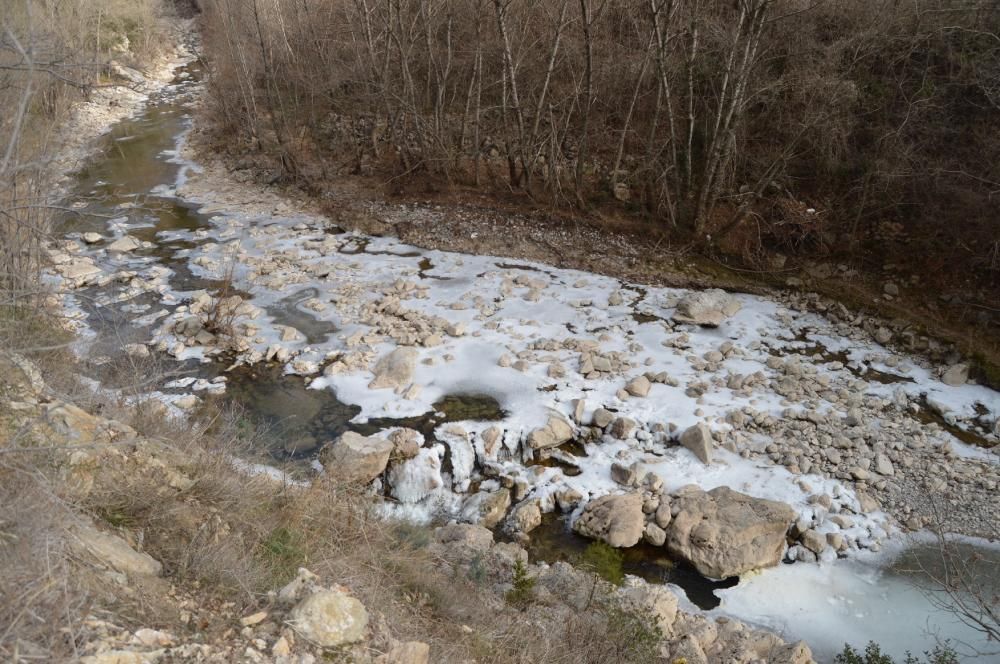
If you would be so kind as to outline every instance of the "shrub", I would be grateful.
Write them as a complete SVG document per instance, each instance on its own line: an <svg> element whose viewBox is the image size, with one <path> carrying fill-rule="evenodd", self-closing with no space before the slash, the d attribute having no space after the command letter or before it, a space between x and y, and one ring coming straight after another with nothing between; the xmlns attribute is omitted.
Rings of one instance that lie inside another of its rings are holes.
<svg viewBox="0 0 1000 664"><path fill-rule="evenodd" d="M272 567L275 579L278 583L287 582L294 578L298 569L306 562L306 556L303 544L303 537L295 531L284 527L279 527L272 531L260 546L261 555Z"/></svg>
<svg viewBox="0 0 1000 664"><path fill-rule="evenodd" d="M617 662L649 662L656 661L660 642L663 636L659 627L649 616L618 606L612 606L606 610L608 625L608 635L611 641L618 644L617 653Z"/></svg>
<svg viewBox="0 0 1000 664"><path fill-rule="evenodd" d="M582 556L581 564L614 585L621 585L624 580L623 561L622 553L617 549L603 542L596 541L587 546Z"/></svg>
<svg viewBox="0 0 1000 664"><path fill-rule="evenodd" d="M519 559L515 561L513 572L513 588L506 593L505 598L507 602L513 606L523 608L527 606L533 598L534 589L536 581L533 577L529 576L526 568L522 561Z"/></svg>
<svg viewBox="0 0 1000 664"><path fill-rule="evenodd" d="M835 657L835 664L896 664L894 659L881 651L881 647L871 640L866 647L863 654L860 653L851 646L846 644L843 651ZM931 651L924 653L924 658L920 659L907 652L903 664L958 664L959 660L953 649L948 646L934 646Z"/></svg>

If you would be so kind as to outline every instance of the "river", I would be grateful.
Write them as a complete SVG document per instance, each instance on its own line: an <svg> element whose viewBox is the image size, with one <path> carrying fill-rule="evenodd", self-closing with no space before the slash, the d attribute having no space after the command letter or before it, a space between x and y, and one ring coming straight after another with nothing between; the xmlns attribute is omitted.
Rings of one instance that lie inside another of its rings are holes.
<svg viewBox="0 0 1000 664"><path fill-rule="evenodd" d="M709 377L722 361L732 376L769 372L768 357L799 355L836 385L852 387L875 371L901 380L872 380L864 389L870 398L934 398L953 409L949 424L992 444L974 422L1000 410L1000 395L974 385L948 391L919 366L864 359L819 316L790 313L775 301L740 295L741 313L720 329L678 330L668 322L680 290L644 288L597 275L508 260L419 249L338 229L317 215L299 212L268 194L248 200L242 188L201 181L201 166L185 158L183 148L200 88L198 65L193 63L137 116L116 124L92 162L78 176L62 228L75 253L92 258L104 276L66 294L65 304L80 322L80 351L89 372L107 390L127 389L138 374L165 378L144 388L180 415L194 394L199 407L211 410L234 404L264 432L252 463L269 465L302 480L316 472L318 449L347 429L369 434L400 425L422 433L424 448L441 459L441 484L412 502L387 503L387 515L425 521L460 517L469 494L500 485L483 467L480 438L493 425L504 429L496 462L546 507L547 515L529 548L535 560L573 559L586 543L567 530L567 518L554 508L555 494L567 485L594 497L618 489L607 473L612 461L637 459L662 476L671 491L691 482L706 488L723 485L784 502L826 527L809 494L834 495L836 507L859 513L851 485L816 473L792 472L767 460L748 437L752 455L719 450L717 462L706 468L652 425L668 421L682 428L705 419L725 427L723 415L732 406L779 414L790 404L766 388L736 390ZM626 570L654 582L671 583L704 610L773 628L787 638L805 638L821 659L828 659L847 642L860 646L873 638L895 655L927 649L938 639L983 648L977 633L938 608L926 576L906 570L906 551L927 552L926 543L909 546L885 513L859 514L847 556L786 565L722 583L711 581L646 545L629 554ZM540 461L519 458L517 440L554 410L568 414L576 398L586 398L588 414L602 403L640 423L635 439L584 442ZM257 307L244 354L182 342L162 323L182 318L203 291L213 295L223 288ZM420 332L421 361L406 392L369 389L370 365L414 329L379 327L378 318L397 301L413 309L407 323ZM676 379L654 384L648 399L624 398L614 374L642 366ZM608 375L579 376L572 367L581 348L599 348L612 365ZM931 434L954 445L962 457L995 464L996 454L955 440L938 427ZM277 348L289 354L283 362L247 361ZM984 556L997 564L996 549L970 543L968 553ZM820 342L843 351L837 360L810 351ZM137 248L114 252L111 244L126 237L138 241ZM122 353L130 343L153 349L151 355ZM831 407L821 395L810 398L810 407ZM721 360L699 360L722 347ZM704 374L705 387L690 388Z"/></svg>

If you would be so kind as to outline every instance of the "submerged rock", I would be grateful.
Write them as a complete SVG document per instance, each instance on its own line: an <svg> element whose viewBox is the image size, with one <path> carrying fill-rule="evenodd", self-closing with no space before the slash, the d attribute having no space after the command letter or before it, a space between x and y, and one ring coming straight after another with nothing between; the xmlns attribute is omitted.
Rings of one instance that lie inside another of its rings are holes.
<svg viewBox="0 0 1000 664"><path fill-rule="evenodd" d="M678 511L667 528L666 546L671 553L692 564L701 574L713 578L727 578L755 569L774 566L780 561L785 545L785 534L796 515L793 509L784 503L752 497L722 486L705 492L697 488L684 493L676 499Z"/></svg>
<svg viewBox="0 0 1000 664"><path fill-rule="evenodd" d="M141 247L142 246L141 242L130 236L126 235L121 238L117 239L108 246L108 250L112 252L124 253L132 251Z"/></svg>

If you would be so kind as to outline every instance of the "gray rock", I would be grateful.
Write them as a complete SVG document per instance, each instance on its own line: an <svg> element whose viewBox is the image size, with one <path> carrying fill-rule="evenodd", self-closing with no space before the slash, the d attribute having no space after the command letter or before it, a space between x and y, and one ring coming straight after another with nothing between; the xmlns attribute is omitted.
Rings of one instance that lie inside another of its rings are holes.
<svg viewBox="0 0 1000 664"><path fill-rule="evenodd" d="M478 492L467 498L462 507L462 518L466 520L480 525L486 528L492 528L502 521L511 503L510 491L506 488L502 488L495 492Z"/></svg>
<svg viewBox="0 0 1000 664"><path fill-rule="evenodd" d="M666 539L666 531L655 523L651 522L646 524L643 536L644 541L654 546L662 546Z"/></svg>
<svg viewBox="0 0 1000 664"><path fill-rule="evenodd" d="M805 547L816 554L822 553L827 547L826 537L815 530L811 529L802 533L800 540Z"/></svg>
<svg viewBox="0 0 1000 664"><path fill-rule="evenodd" d="M875 464L875 471L881 475L888 476L892 476L895 474L893 465L888 457L883 452L876 455Z"/></svg>
<svg viewBox="0 0 1000 664"><path fill-rule="evenodd" d="M100 531L88 525L76 528L72 531L80 547L105 565L131 577L158 576L162 573L162 564L145 553L136 551L123 539L116 535Z"/></svg>
<svg viewBox="0 0 1000 664"><path fill-rule="evenodd" d="M672 506L667 496L663 496L657 509L654 516L655 522L660 528L667 528L672 520Z"/></svg>
<svg viewBox="0 0 1000 664"><path fill-rule="evenodd" d="M862 513L869 513L880 510L880 506L878 501L867 493L862 491L858 491L857 496L859 503L860 509Z"/></svg>
<svg viewBox="0 0 1000 664"><path fill-rule="evenodd" d="M662 635L671 635L678 612L678 599L672 592L663 586L653 585L641 585L623 589L621 595L624 603L635 612L653 620Z"/></svg>
<svg viewBox="0 0 1000 664"><path fill-rule="evenodd" d="M516 532L529 533L540 525L542 521L542 516L539 501L536 499L532 499L523 502L516 506L510 515L509 522L511 529Z"/></svg>
<svg viewBox="0 0 1000 664"><path fill-rule="evenodd" d="M633 487L636 483L639 466L638 462L628 465L616 461L612 463L610 474L613 481L627 487Z"/></svg>
<svg viewBox="0 0 1000 664"><path fill-rule="evenodd" d="M636 422L629 418L619 417L614 420L611 426L610 432L613 437L620 440L626 440L632 434L636 427Z"/></svg>
<svg viewBox="0 0 1000 664"><path fill-rule="evenodd" d="M391 647L388 653L375 661L379 664L428 664L429 658L430 648L428 644L418 641L409 641L407 642L397 643Z"/></svg>

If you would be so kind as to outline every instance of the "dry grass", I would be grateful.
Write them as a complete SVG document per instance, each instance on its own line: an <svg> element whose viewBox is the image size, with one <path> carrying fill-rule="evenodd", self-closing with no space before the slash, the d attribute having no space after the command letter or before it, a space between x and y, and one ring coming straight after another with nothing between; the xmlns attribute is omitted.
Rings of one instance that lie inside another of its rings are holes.
<svg viewBox="0 0 1000 664"><path fill-rule="evenodd" d="M0 660L38 656L53 662L74 657L86 616L109 615L131 629L151 625L183 635L193 628L178 621L176 608L164 602L165 586L136 587L126 592L111 586L69 548L68 525L87 518L139 545L162 564L169 585L194 596L201 607L224 607L196 625L203 639L221 638L236 617L270 605L269 593L293 578L299 567L306 567L326 580L347 586L397 639L427 641L437 661L474 661L495 663L645 661L634 648L637 633L643 635L644 623L598 601L591 610L569 618L566 609L529 602L525 608L505 604L501 585L512 575L508 563L477 561L472 565L446 563L430 529L382 520L372 512L372 498L359 489L320 479L309 487L287 486L265 477L250 477L233 467L232 456L250 456L256 437L238 412L223 413L213 419L187 422L166 419L144 406L105 399L100 412L141 430L146 440L93 470L94 488L79 499L67 490L64 477L65 453L25 434L18 437L13 412L3 413L4 442L0 444L0 500L5 507L0 527ZM380 650L386 632L377 630L371 648ZM190 482L171 487L174 470Z"/></svg>
<svg viewBox="0 0 1000 664"><path fill-rule="evenodd" d="M90 609L90 596L78 585L79 577L74 573L67 543L67 527L72 515L66 504L53 495L51 486L34 467L21 465L3 455L0 459L0 504L5 505L0 521L0 620L0 660L18 662L20 657L59 660L69 657L73 651L72 632ZM68 634L59 628L69 628Z"/></svg>

